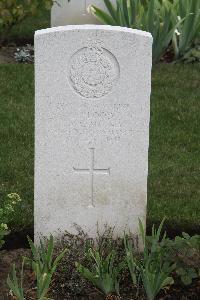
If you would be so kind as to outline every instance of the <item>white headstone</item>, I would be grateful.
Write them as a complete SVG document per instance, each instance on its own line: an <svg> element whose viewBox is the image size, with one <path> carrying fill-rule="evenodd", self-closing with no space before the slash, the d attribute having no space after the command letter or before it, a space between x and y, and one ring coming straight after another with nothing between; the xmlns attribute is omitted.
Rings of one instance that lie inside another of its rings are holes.
<svg viewBox="0 0 200 300"><path fill-rule="evenodd" d="M103 0L70 0L70 2L67 1L69 0L57 0L52 7L51 14L51 25L52 27L56 26L76 24L99 24L99 21L93 16L89 13L87 9L89 5L94 5L99 8L105 10L103 11L107 11L106 7ZM111 0L111 3L115 5L116 7L116 0Z"/></svg>
<svg viewBox="0 0 200 300"><path fill-rule="evenodd" d="M60 231L76 232L73 224L77 224L93 238L97 233L97 224L100 231L104 229L106 224L115 227L115 235L123 235L124 230L130 230L134 233L138 233L138 217L145 221L146 215L148 160L150 106L151 64L152 39L150 33L119 27L90 25L60 27L37 31L35 37L36 112L35 119L35 233L46 235Z"/></svg>

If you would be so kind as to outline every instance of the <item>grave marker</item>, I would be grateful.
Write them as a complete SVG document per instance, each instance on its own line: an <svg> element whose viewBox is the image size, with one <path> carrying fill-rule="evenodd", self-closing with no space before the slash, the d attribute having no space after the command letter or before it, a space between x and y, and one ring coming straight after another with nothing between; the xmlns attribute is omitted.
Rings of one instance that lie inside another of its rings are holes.
<svg viewBox="0 0 200 300"><path fill-rule="evenodd" d="M150 104L151 70L151 59L152 39L149 33L126 28L94 25L75 25L37 31L35 37L35 77L36 81L35 126L35 234L47 235L65 231L75 233L74 223L78 225L93 238L97 235L97 222L99 231L103 231L106 224L115 227L115 235L123 235L124 230L130 230L134 233L138 233L138 217L145 221L146 215L148 160Z"/></svg>

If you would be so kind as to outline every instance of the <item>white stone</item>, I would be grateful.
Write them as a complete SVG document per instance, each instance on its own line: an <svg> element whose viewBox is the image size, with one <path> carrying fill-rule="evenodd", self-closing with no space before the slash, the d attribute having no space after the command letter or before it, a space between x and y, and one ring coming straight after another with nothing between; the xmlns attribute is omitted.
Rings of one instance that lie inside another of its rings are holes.
<svg viewBox="0 0 200 300"><path fill-rule="evenodd" d="M123 235L124 230L131 230L134 234L138 234L138 217L145 222L146 214L149 134L152 39L150 33L119 27L91 25L73 26L59 27L37 31L35 37L35 78L36 82L35 125L35 232L36 236L40 233L45 236L62 231L76 232L73 224L77 224L92 237L96 237L98 224L99 231L103 231L106 224L115 227L115 235Z"/></svg>
<svg viewBox="0 0 200 300"><path fill-rule="evenodd" d="M102 9L107 12L107 10L103 0L70 0L70 2L67 1L69 0L57 0L52 7L51 14L51 26L54 27L54 26L84 24L99 24L100 22L93 16L89 13L87 9L89 5L94 5L99 8ZM111 0L112 5L116 5L116 0Z"/></svg>

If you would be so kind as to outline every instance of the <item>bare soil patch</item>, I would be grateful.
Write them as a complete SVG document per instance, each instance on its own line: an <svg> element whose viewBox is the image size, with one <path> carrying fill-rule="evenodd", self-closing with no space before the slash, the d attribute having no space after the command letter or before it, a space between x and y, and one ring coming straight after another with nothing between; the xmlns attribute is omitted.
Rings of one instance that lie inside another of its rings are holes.
<svg viewBox="0 0 200 300"><path fill-rule="evenodd" d="M2 64L7 63L5 64L12 63L16 63L14 56L14 52L16 51L16 47L12 46L3 46L1 47L0 48L0 64Z"/></svg>
<svg viewBox="0 0 200 300"><path fill-rule="evenodd" d="M0 251L0 300L14 300L15 298L10 295L6 282L7 277L12 268L13 263L15 263L17 269L20 270L23 257L30 257L31 253L30 249L18 249L14 250L9 251L5 250ZM196 279L190 286L184 286L177 283L169 288L161 292L157 299L158 300L199 300L200 294L200 279ZM72 296L74 295L69 295L65 297L59 295L59 292L57 295L53 295L53 300L105 300L105 299L105 296L91 286L84 293L84 295ZM26 292L26 300L35 300L35 292L34 285L35 279L33 274L31 270L26 266L25 268L24 285ZM106 299L107 300L146 300L146 297L144 295L136 296L136 292L129 283L126 288L122 292L121 298L117 297L111 297Z"/></svg>

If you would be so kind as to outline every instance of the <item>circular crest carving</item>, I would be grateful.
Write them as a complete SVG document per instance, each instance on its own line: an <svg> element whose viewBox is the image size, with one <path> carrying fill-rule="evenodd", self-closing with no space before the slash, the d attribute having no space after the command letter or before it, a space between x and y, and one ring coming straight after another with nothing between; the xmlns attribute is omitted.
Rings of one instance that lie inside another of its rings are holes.
<svg viewBox="0 0 200 300"><path fill-rule="evenodd" d="M85 47L77 51L71 58L69 65L69 81L76 92L82 96L88 98L99 98L109 93L112 89L119 77L120 72L119 67L117 60L113 54L104 48L95 45L93 46Z"/></svg>

